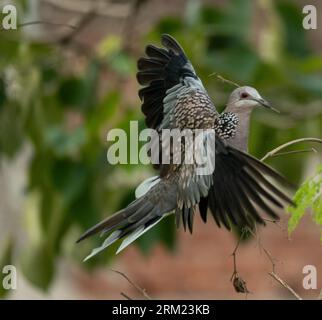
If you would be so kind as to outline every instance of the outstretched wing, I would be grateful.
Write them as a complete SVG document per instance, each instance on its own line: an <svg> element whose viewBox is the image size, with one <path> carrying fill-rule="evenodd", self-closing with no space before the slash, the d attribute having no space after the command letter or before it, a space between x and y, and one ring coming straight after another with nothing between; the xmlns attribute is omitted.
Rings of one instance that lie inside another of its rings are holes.
<svg viewBox="0 0 322 320"><path fill-rule="evenodd" d="M169 35L165 34L161 36L161 42L164 48L160 48L153 45L149 45L145 48L147 57L143 57L138 60L138 68L137 79L139 83L145 87L139 90L139 96L142 102L142 111L146 117L146 123L149 128L158 129L161 125L163 129L169 126L165 123L166 119L166 114L169 114L176 103L182 94L186 94L192 88L200 90L206 94L206 91L201 81L196 74L193 67L182 48L174 38Z"/></svg>
<svg viewBox="0 0 322 320"><path fill-rule="evenodd" d="M199 211L204 222L207 222L207 209L209 209L219 227L223 224L226 228L230 230L232 225L243 227L247 226L252 228L255 222L265 225L265 221L259 213L265 213L274 220L280 219L276 213L276 208L282 209L286 204L295 206L294 202L283 192L275 185L284 186L289 189L295 187L273 169L252 156L227 145L217 138L216 143L216 166L213 175L213 183L209 190L207 197L201 198L199 204Z"/></svg>
<svg viewBox="0 0 322 320"><path fill-rule="evenodd" d="M181 130L188 128L187 117L193 117L197 110L196 106L204 105L208 108L212 109L212 122L217 114L215 107L209 98L207 93L201 81L196 74L193 67L182 48L175 39L166 34L161 36L161 42L164 48L159 48L153 45L146 46L146 53L147 57L143 57L138 60L138 70L137 77L139 84L146 86L139 90L139 96L142 101L142 111L146 118L145 120L148 127L156 130L160 133L162 129L171 129L178 128ZM158 136L154 136L150 143L149 155L157 155L151 158L155 169L160 169L160 176L163 176L167 171L169 166L165 164L161 164L162 154L167 152L167 146L161 144L161 134ZM195 122L191 127L197 127ZM185 117L182 122L181 118Z"/></svg>

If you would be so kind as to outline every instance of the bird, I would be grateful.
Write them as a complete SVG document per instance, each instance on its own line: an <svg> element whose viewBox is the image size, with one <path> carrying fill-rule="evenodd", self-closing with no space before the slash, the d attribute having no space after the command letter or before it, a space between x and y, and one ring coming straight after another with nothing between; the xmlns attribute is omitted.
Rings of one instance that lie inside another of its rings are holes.
<svg viewBox="0 0 322 320"><path fill-rule="evenodd" d="M214 137L206 133L203 137L201 145L211 144L207 162L216 161L211 171L204 174L198 174L198 166L197 162L187 163L182 158L180 163L156 163L154 167L158 170L158 175L143 182L136 190L136 199L127 206L87 230L77 241L77 243L95 234L107 235L101 246L92 250L85 260L94 256L118 240L124 239L116 253L121 251L135 240L168 216L174 214L177 227L181 224L192 233L195 213L199 211L202 220L206 223L209 214L213 217L216 224L230 230L235 226L240 228L253 227L255 223L265 225L264 213L275 220L279 218L276 212L286 205L294 205L293 201L280 187L290 188L292 184L275 170L249 154L247 148L250 116L255 107L260 106L273 109L269 103L254 88L247 86L238 87L230 94L226 108L222 113L218 112L182 47L172 36L164 33L161 37L162 48L151 44L146 46L145 56L138 59L137 82L144 87L139 90L139 97L142 102L141 109L144 114L147 127L156 130L160 137L163 129L200 130L214 132ZM183 144L182 155L188 147ZM164 148L159 146L160 152L164 153Z"/></svg>

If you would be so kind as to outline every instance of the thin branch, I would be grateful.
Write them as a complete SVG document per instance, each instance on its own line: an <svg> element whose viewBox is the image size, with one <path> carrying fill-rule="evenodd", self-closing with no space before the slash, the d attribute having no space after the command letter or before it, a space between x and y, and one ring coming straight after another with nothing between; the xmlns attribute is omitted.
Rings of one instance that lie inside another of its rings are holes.
<svg viewBox="0 0 322 320"><path fill-rule="evenodd" d="M261 218L266 222L269 222L275 225L280 229L283 231L286 231L287 229L286 227L281 225L279 220L274 220L265 218Z"/></svg>
<svg viewBox="0 0 322 320"><path fill-rule="evenodd" d="M275 157L287 155L303 153L312 152L317 153L317 150L314 148L310 148L308 149L295 150L284 152L280 152L272 155L271 157Z"/></svg>
<svg viewBox="0 0 322 320"><path fill-rule="evenodd" d="M246 294L246 298L247 300L247 295L252 292L248 290L246 281L240 276L237 270L236 254L240 244L240 242L244 235L245 229L242 229L241 235L240 236L238 240L235 248L232 254L233 258L233 262L234 268L230 281L233 283L233 286L236 292L239 293L244 293Z"/></svg>
<svg viewBox="0 0 322 320"><path fill-rule="evenodd" d="M267 153L261 160L262 161L264 161L270 157L272 157L276 155L280 151L292 145L303 142L314 142L322 144L322 139L316 138L300 138L302 139L298 139L290 141L284 144L283 144Z"/></svg>
<svg viewBox="0 0 322 320"><path fill-rule="evenodd" d="M233 256L233 262L234 270L231 277L230 281L232 281L234 277L238 272L237 271L236 258L236 254L240 244L242 237L243 233L239 238L238 240L235 248L231 255Z"/></svg>
<svg viewBox="0 0 322 320"><path fill-rule="evenodd" d="M279 220L275 220L271 219L263 218L264 221L273 223L274 224L279 225L278 222L279 224Z"/></svg>
<svg viewBox="0 0 322 320"><path fill-rule="evenodd" d="M120 295L124 297L128 300L133 300L133 299L123 292L121 292Z"/></svg>
<svg viewBox="0 0 322 320"><path fill-rule="evenodd" d="M40 25L40 24L44 25L48 25L55 26L64 27L72 29L73 29L77 28L73 25L61 23L52 22L39 20L34 20L36 21L31 21L22 23L17 25L17 28L20 28L35 25ZM0 26L0 32L3 31L9 32L8 31L10 30L7 30ZM14 28L12 31L16 31Z"/></svg>
<svg viewBox="0 0 322 320"><path fill-rule="evenodd" d="M111 269L110 270L120 275L124 278L139 292L148 300L152 300L153 299L149 296L144 288L142 288L134 282L124 273L117 270Z"/></svg>
<svg viewBox="0 0 322 320"><path fill-rule="evenodd" d="M286 282L277 275L276 270L276 265L275 260L271 254L262 244L259 235L257 238L259 247L262 249L269 260L272 266L272 271L268 273L271 277L272 277L277 281L291 293L299 300L303 300L302 299ZM255 237L256 236L253 231L249 228L250 233Z"/></svg>
<svg viewBox="0 0 322 320"><path fill-rule="evenodd" d="M269 272L268 274L274 279L278 282L284 287L292 293L296 298L296 299L301 300L303 300L289 285L274 272Z"/></svg>
<svg viewBox="0 0 322 320"><path fill-rule="evenodd" d="M60 23L51 22L47 21L37 20L35 21L25 22L18 25L17 27L24 27L34 25L42 24L55 26L59 26L66 27L72 29L76 29L76 26L68 24Z"/></svg>
<svg viewBox="0 0 322 320"><path fill-rule="evenodd" d="M209 77L214 76L216 76L217 79L225 83L232 85L236 87L240 87L240 85L235 82L232 81L225 78L219 74L215 72L213 74L212 72L209 76Z"/></svg>

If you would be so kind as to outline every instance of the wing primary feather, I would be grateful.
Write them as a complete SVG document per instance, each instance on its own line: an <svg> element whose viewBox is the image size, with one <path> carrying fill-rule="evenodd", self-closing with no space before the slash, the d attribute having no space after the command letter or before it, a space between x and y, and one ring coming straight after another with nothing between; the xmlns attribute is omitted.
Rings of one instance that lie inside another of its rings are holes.
<svg viewBox="0 0 322 320"><path fill-rule="evenodd" d="M199 209L200 215L204 223L208 222L207 221L207 217L208 203L208 198L206 197L201 197L199 204Z"/></svg>
<svg viewBox="0 0 322 320"><path fill-rule="evenodd" d="M217 216L216 211L216 205L213 192L215 190L211 189L210 188L209 196L208 194L209 206L210 210L214 219L216 223L219 228L221 227L220 222Z"/></svg>
<svg viewBox="0 0 322 320"><path fill-rule="evenodd" d="M243 184L247 190L247 192L257 205L264 211L269 215L275 219L277 219L279 218L277 214L264 202L260 195L256 192L245 178L246 177L241 176L241 177Z"/></svg>
<svg viewBox="0 0 322 320"><path fill-rule="evenodd" d="M240 198L242 202L244 207L253 218L259 223L265 225L265 222L260 216L254 207L249 199L249 197L244 190L245 189L239 177L237 177L236 182L236 186L238 187L240 194Z"/></svg>

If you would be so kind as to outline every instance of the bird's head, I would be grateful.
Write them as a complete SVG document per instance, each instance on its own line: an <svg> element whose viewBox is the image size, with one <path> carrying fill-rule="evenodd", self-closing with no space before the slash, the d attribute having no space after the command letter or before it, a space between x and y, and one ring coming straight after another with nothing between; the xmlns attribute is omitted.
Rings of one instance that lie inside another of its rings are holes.
<svg viewBox="0 0 322 320"><path fill-rule="evenodd" d="M278 110L274 109L269 102L261 97L261 96L255 88L247 86L242 86L244 87L239 87L232 92L229 98L228 102L228 106L231 111L238 112L249 110L250 111L254 108L258 106L262 106L266 108L268 108L274 111L278 112Z"/></svg>

